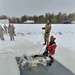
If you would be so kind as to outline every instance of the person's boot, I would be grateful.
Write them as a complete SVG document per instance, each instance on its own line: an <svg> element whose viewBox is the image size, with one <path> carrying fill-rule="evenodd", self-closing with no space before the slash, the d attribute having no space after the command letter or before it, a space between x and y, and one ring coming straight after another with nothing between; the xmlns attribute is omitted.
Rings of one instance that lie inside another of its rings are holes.
<svg viewBox="0 0 75 75"><path fill-rule="evenodd" d="M12 41L12 39L9 40Z"/></svg>
<svg viewBox="0 0 75 75"><path fill-rule="evenodd" d="M45 43L42 45L46 45L46 41Z"/></svg>
<svg viewBox="0 0 75 75"><path fill-rule="evenodd" d="M52 66L52 63L49 63L49 66Z"/></svg>
<svg viewBox="0 0 75 75"><path fill-rule="evenodd" d="M14 39L13 37L13 41L16 41Z"/></svg>
<svg viewBox="0 0 75 75"><path fill-rule="evenodd" d="M54 58L51 56L49 56L50 59L51 60L47 62L47 66L52 66L53 62L54 62Z"/></svg>
<svg viewBox="0 0 75 75"><path fill-rule="evenodd" d="M2 40L5 41L4 37Z"/></svg>
<svg viewBox="0 0 75 75"><path fill-rule="evenodd" d="M52 64L49 60L47 63L48 68L50 66L52 66Z"/></svg>

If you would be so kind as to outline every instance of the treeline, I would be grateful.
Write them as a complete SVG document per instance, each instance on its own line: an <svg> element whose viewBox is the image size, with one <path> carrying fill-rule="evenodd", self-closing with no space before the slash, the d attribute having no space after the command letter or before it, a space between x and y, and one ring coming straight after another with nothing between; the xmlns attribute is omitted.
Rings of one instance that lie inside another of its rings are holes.
<svg viewBox="0 0 75 75"><path fill-rule="evenodd" d="M31 16L24 15L19 18L17 17L11 17L11 18L5 15L0 16L0 19L9 19L10 23L24 23L24 21L29 20L34 20L34 23L46 23L47 19L50 19L52 23L56 24L57 23L62 23L64 21L75 21L75 13L71 13L67 15L68 14L64 13L59 12L56 16L54 13L45 13L45 15L43 15L35 16L37 15Z"/></svg>

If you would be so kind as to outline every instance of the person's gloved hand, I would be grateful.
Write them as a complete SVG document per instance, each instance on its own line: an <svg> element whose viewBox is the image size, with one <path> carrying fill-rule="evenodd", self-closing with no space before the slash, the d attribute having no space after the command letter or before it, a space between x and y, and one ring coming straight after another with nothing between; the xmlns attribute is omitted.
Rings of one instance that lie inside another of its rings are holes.
<svg viewBox="0 0 75 75"><path fill-rule="evenodd" d="M45 29L43 26L42 29Z"/></svg>

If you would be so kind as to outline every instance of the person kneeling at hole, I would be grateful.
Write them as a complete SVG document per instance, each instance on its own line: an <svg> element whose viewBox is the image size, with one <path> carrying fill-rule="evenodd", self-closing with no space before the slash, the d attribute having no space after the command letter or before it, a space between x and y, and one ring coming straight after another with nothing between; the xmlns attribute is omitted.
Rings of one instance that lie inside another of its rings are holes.
<svg viewBox="0 0 75 75"><path fill-rule="evenodd" d="M57 46L55 40L57 39L53 37L55 36L51 36L50 38L50 42L49 43L46 47L46 49L44 53L43 54L44 57L48 57L47 56L51 59L50 60L47 64L47 66L52 66L52 64L54 61L53 54L54 56L56 48Z"/></svg>

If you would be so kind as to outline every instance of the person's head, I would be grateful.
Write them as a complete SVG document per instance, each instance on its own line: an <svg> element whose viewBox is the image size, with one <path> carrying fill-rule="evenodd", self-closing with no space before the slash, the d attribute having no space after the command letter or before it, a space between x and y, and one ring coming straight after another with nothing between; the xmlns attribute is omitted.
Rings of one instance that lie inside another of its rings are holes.
<svg viewBox="0 0 75 75"><path fill-rule="evenodd" d="M50 23L48 19L47 22L48 23Z"/></svg>
<svg viewBox="0 0 75 75"><path fill-rule="evenodd" d="M50 41L54 41L56 39L53 35L50 37Z"/></svg>
<svg viewBox="0 0 75 75"><path fill-rule="evenodd" d="M47 20L47 24L50 24L51 22L51 20Z"/></svg>

